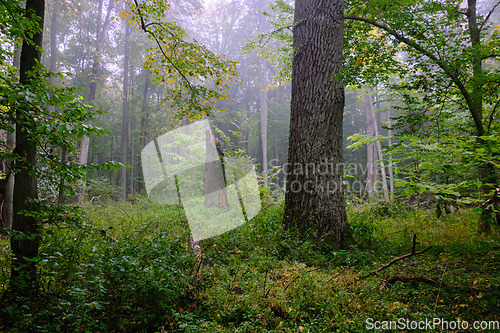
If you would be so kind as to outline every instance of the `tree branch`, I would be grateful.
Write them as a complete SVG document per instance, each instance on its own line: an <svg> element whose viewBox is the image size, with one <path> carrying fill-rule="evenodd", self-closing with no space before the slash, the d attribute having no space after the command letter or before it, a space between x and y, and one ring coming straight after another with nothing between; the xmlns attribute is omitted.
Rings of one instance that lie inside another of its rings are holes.
<svg viewBox="0 0 500 333"><path fill-rule="evenodd" d="M500 0L496 5L495 4L484 19L481 25L480 26L479 30L482 30L485 24L486 24L490 17L493 12L495 11L496 7L500 5Z"/></svg>
<svg viewBox="0 0 500 333"><path fill-rule="evenodd" d="M139 16L141 21L141 29L145 32L151 35L155 40L161 52L167 61L175 70L182 78L187 84L192 93L196 91L189 80L175 64L171 58L167 56L167 55L160 42L155 34L155 33L148 29L148 26L152 25L152 23L145 24L145 22L137 1L138 0L134 0L135 5ZM160 23L156 23L154 24L158 24ZM168 33L172 34L171 32Z"/></svg>
<svg viewBox="0 0 500 333"><path fill-rule="evenodd" d="M399 41L406 44L427 57L443 70L454 83L460 91L466 102L476 127L478 135L483 135L484 131L480 113L475 108L474 102L469 92L465 86L460 80L459 75L453 68L438 58L432 53L428 51L422 46L415 41L408 38L387 26L370 19L353 16L345 16L344 20L355 20L367 23L373 26L380 28L388 33Z"/></svg>
<svg viewBox="0 0 500 333"><path fill-rule="evenodd" d="M10 8L7 3L3 0L0 0L1 3L3 4L10 15L13 21L15 22L20 26L22 25L17 21L16 17L12 12ZM24 40L26 36L25 37L24 29L21 29L22 35Z"/></svg>
<svg viewBox="0 0 500 333"><path fill-rule="evenodd" d="M490 114L489 121L487 128L487 134L491 133L490 132L490 128L494 118L494 114L495 114L498 107L500 103L500 98L499 98Z"/></svg>
<svg viewBox="0 0 500 333"><path fill-rule="evenodd" d="M260 44L263 46L265 46L273 36L275 34L283 30L287 29L291 31L292 33L292 28L297 24L292 24L292 25L281 27L269 33L265 34L263 34L259 40L259 44ZM263 44L262 42L266 37L267 39Z"/></svg>
<svg viewBox="0 0 500 333"><path fill-rule="evenodd" d="M482 61L483 61L490 58L495 58L500 57L500 54L492 54L490 55L484 56L479 59Z"/></svg>

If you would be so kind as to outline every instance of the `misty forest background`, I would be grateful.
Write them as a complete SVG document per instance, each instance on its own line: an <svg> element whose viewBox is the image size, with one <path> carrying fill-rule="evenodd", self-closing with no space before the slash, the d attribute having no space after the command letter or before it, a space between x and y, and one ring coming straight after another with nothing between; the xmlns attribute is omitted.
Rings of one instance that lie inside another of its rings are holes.
<svg viewBox="0 0 500 333"><path fill-rule="evenodd" d="M327 224L316 207L299 208L322 228L298 227L283 217L293 214L292 200L307 201L286 192L286 179L294 169L284 167L289 161L289 143L300 141L302 131L290 131L292 100L292 70L299 72L293 59L292 31L303 22L293 20L294 1L270 0L86 1L45 0L41 63L44 67L35 78L23 74L22 43L37 37L36 20L24 16L24 2L0 2L0 72L2 227L0 261L0 330L16 332L84 331L89 332L317 332L366 332L366 319L387 320L436 318L489 321L484 331L500 329L500 243L500 192L498 171L500 166L500 4L497 0L467 1L345 1L342 73L345 95L340 134L344 196L334 208L349 226L331 243L317 234ZM226 156L244 156L256 163L262 209L258 216L235 230L194 244L182 206L158 204L148 200L141 165L141 150L151 141L169 131L207 116ZM16 206L15 182L30 179L29 172L37 181L23 183L33 194L24 206ZM21 171L32 155L32 170ZM25 140L37 151L22 148ZM322 68L326 64L312 63L311 68ZM314 138L322 146L331 141ZM16 220L19 211L28 218ZM471 331L460 326L452 331Z"/></svg>

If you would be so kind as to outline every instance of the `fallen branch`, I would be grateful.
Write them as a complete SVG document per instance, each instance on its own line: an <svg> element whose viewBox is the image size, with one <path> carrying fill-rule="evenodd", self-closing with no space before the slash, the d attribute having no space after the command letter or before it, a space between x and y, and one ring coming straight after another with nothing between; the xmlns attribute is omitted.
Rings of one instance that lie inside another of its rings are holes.
<svg viewBox="0 0 500 333"><path fill-rule="evenodd" d="M408 258L415 255L423 254L431 248L433 247L431 246L428 247L420 251L414 252L412 250L412 252L396 258L392 260L388 263L381 267L373 271L366 275L361 277L363 279L368 277L374 275L378 274L381 271L389 267L396 262L406 258Z"/></svg>
<svg viewBox="0 0 500 333"><path fill-rule="evenodd" d="M435 280L425 277L421 276L401 275L396 275L391 278L386 277L382 282L380 289L389 288L398 281L405 283L413 280L430 284L437 284L439 283Z"/></svg>
<svg viewBox="0 0 500 333"><path fill-rule="evenodd" d="M441 283L436 280L422 276L402 275L395 275L392 277L390 279L388 275L382 282L380 288L381 290L386 288L388 289L392 287L395 283L399 281L403 283L412 281L416 281L434 285L438 285ZM480 288L475 286L457 285L453 285L445 284L441 282L442 287L451 288L466 289L483 292L493 291L496 290L495 287Z"/></svg>

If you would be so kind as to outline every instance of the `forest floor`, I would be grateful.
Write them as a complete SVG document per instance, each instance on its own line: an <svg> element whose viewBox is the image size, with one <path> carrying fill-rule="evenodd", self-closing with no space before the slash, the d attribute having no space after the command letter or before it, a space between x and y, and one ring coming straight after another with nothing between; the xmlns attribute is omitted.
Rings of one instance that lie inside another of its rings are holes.
<svg viewBox="0 0 500 333"><path fill-rule="evenodd" d="M466 208L438 219L432 210L409 210L403 206L378 204L348 207L349 222L359 245L349 250L318 249L312 241L298 241L296 237L284 233L281 228L282 206L278 204L267 204L255 219L239 228L201 242L201 263L195 259L189 240L188 224L175 206L165 206L138 199L133 202L97 202L84 206L85 223L77 227L52 226L44 228L44 239L38 260L41 279L41 293L33 306L20 309L4 305L2 312L17 316L14 332L272 332L367 332L397 324L398 331L431 332L499 332L500 310L500 237L498 227L490 238L476 234L477 214ZM8 284L10 252L6 239L0 241L0 291ZM377 274L367 275L402 255L423 250L430 246L424 253L412 255L397 261Z"/></svg>

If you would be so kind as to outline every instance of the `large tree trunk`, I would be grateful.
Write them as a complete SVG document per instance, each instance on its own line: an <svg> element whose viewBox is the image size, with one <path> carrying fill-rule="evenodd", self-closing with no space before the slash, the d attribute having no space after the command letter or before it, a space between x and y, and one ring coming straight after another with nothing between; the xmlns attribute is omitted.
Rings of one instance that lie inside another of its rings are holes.
<svg viewBox="0 0 500 333"><path fill-rule="evenodd" d="M38 255L39 243L39 223L31 216L20 212L29 212L34 210L32 199L36 200L38 196L37 189L37 179L33 171L36 161L37 150L35 143L30 140L29 134L34 124L24 115L30 105L22 105L16 114L17 129L16 134L16 146L15 151L24 158L15 166L18 170L14 187L13 220L12 228L14 233L11 237L11 248L13 255L11 274L8 290L11 295L31 297L37 293L37 272L36 263L32 259ZM31 79L28 74L35 69L36 64L40 62L43 34L45 0L27 0L25 5L28 18L33 14L40 18L38 22L40 30L27 39L23 41L20 64L20 84L28 85Z"/></svg>
<svg viewBox="0 0 500 333"><path fill-rule="evenodd" d="M293 37L294 54L293 59L291 113L287 176L284 221L285 229L306 236L311 230L319 245L330 245L336 248L347 248L353 241L347 221L342 180L343 175L342 158L342 120L344 104L344 88L340 77L342 69L343 27L343 0L297 0L295 6Z"/></svg>
<svg viewBox="0 0 500 333"><path fill-rule="evenodd" d="M121 159L122 163L127 164L128 160L129 132L129 110L128 106L129 74L129 47L130 25L125 22L125 40L124 51L123 86L122 115L122 120L121 143ZM121 189L121 199L125 202L127 195L127 168L123 166L120 170L120 182L119 182Z"/></svg>

